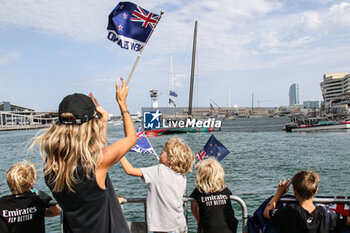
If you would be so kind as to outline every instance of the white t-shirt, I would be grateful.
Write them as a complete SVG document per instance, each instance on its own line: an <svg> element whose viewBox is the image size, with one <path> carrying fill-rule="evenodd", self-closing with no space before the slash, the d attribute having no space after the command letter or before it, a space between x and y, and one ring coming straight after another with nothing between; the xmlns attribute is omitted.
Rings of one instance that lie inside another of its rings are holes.
<svg viewBox="0 0 350 233"><path fill-rule="evenodd" d="M175 172L168 167L162 164L157 165L141 169L143 176L142 181L148 185L147 200L146 199L147 209L147 221L148 231L161 231L166 232L175 230L186 225L186 222L183 211L183 201L182 199L185 194L186 186L186 176Z"/></svg>

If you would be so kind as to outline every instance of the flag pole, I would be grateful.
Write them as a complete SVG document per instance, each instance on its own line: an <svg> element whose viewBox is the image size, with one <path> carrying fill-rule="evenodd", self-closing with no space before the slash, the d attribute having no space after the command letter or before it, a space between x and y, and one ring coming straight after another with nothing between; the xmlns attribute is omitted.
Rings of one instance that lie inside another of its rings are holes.
<svg viewBox="0 0 350 233"><path fill-rule="evenodd" d="M159 157L156 153L155 155L156 157L159 162Z"/></svg>
<svg viewBox="0 0 350 233"><path fill-rule="evenodd" d="M153 33L153 32L161 19L161 18L164 13L164 11L161 11L160 13L160 17L157 24L156 24L154 28L153 27L145 42L145 44L142 48L138 54L136 59L131 70L131 72L130 72L126 82L127 86L128 85L131 78L134 72L139 60L144 49L150 37Z"/></svg>

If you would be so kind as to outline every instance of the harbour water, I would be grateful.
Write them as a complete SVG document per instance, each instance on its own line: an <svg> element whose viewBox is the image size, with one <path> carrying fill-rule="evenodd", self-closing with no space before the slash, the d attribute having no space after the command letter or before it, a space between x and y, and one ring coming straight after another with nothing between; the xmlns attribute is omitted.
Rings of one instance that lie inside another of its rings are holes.
<svg viewBox="0 0 350 233"><path fill-rule="evenodd" d="M350 179L349 175L350 161L350 131L299 133L286 133L282 129L288 118L264 118L242 119L223 122L223 130L215 133L216 138L224 144L231 152L222 162L225 172L227 185L234 195L241 197L246 202L250 216L261 203L261 202L274 193L279 179L291 178L298 170L309 169L317 171L320 175L319 195L350 196ZM43 163L37 150L33 154L27 151L26 143L39 131L35 130L28 130L26 131L18 131L0 132L0 196L11 194L6 183L5 172L13 163L26 159L38 163L39 176L35 185L36 189L40 189L50 194L44 183L41 172ZM126 197L146 197L147 187L139 178L126 175L118 163L111 168L109 173L117 193ZM187 141L194 153L198 152L204 145L210 136L209 132L199 134L178 134ZM152 155L138 154L130 151L126 156L135 167L142 167L151 166L157 163L156 157ZM144 213L143 204L125 204L124 208L126 219L130 221L144 221ZM123 135L123 127L110 125L108 129L108 137L111 142L120 139ZM47 219L47 232L59 233L59 217ZM149 138L158 154L168 137ZM194 172L188 174L187 193L190 194L194 188ZM188 207L189 232L196 232L195 223ZM237 218L241 219L241 210L239 204L233 204ZM237 232L241 232L240 226Z"/></svg>

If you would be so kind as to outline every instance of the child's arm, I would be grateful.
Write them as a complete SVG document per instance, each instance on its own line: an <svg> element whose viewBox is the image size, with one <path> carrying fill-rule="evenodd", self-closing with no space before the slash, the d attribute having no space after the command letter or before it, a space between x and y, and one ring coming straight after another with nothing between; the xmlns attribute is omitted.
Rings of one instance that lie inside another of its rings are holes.
<svg viewBox="0 0 350 233"><path fill-rule="evenodd" d="M347 217L346 225L350 225L350 217Z"/></svg>
<svg viewBox="0 0 350 233"><path fill-rule="evenodd" d="M196 220L198 226L199 222L199 210L197 201L192 201L191 204L191 210L192 214Z"/></svg>
<svg viewBox="0 0 350 233"><path fill-rule="evenodd" d="M46 209L45 213L45 217L52 217L56 216L60 214L60 207L59 209L58 205L53 205L55 206L50 206L50 207Z"/></svg>
<svg viewBox="0 0 350 233"><path fill-rule="evenodd" d="M282 196L289 191L289 187L291 183L290 179L287 180L279 181L278 187L276 192L266 207L264 211L263 216L268 219L270 219L269 212L274 209L276 208L277 204Z"/></svg>
<svg viewBox="0 0 350 233"><path fill-rule="evenodd" d="M142 172L140 168L134 168L129 162L126 158L125 156L122 158L121 158L120 162L123 168L126 173L126 174L139 177L143 177L143 176Z"/></svg>

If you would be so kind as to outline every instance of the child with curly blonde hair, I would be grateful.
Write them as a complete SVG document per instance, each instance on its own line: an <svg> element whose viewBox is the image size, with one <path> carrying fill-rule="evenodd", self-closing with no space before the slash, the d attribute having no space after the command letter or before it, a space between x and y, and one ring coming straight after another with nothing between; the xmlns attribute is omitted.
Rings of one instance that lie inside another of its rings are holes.
<svg viewBox="0 0 350 233"><path fill-rule="evenodd" d="M50 217L57 216L60 212L59 207L53 202L51 197L42 191L35 192L33 188L36 178L36 171L34 165L31 163L25 161L23 162L17 163L10 167L6 174L7 182L12 194L4 197L0 198L0 232L14 232L19 233L30 232L45 233L45 217Z"/></svg>
<svg viewBox="0 0 350 233"><path fill-rule="evenodd" d="M191 211L197 222L198 227L197 232L200 233L236 233L238 221L235 217L230 198L231 192L226 186L224 179L225 173L220 163L213 157L209 157L208 159L200 161L196 166L196 171L195 182L197 186L190 196L196 200L191 202Z"/></svg>
<svg viewBox="0 0 350 233"><path fill-rule="evenodd" d="M120 160L122 166L125 172L129 175L141 177L144 183L148 184L147 201L146 199L147 211L147 221L148 231L155 232L165 232L182 233L187 232L187 227L185 218L183 212L183 201L182 199L185 194L187 181L186 179L186 175L192 168L194 161L194 155L188 145L179 137L172 137L167 140L160 155L159 164L157 165L145 168L134 168L125 157Z"/></svg>

